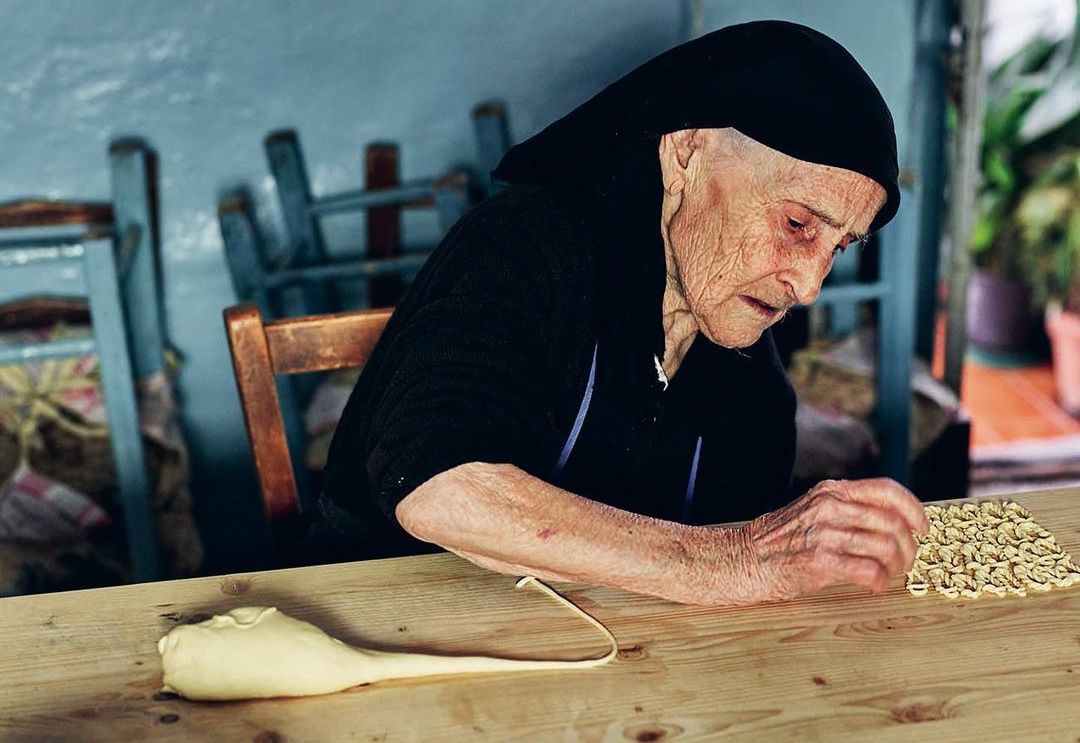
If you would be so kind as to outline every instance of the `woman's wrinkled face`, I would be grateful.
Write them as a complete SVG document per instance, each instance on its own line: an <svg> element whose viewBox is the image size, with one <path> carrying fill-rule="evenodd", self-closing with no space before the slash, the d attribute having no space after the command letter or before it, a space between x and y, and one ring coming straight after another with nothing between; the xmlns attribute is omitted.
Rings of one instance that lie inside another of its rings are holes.
<svg viewBox="0 0 1080 743"><path fill-rule="evenodd" d="M855 172L798 160L765 146L731 129L698 129L665 134L660 142L660 158L665 191L661 226L667 250L669 278L675 282L702 332L713 342L726 347L747 347L756 342L766 328L779 321L792 306L814 302L837 254L862 238L887 195L874 180Z"/></svg>

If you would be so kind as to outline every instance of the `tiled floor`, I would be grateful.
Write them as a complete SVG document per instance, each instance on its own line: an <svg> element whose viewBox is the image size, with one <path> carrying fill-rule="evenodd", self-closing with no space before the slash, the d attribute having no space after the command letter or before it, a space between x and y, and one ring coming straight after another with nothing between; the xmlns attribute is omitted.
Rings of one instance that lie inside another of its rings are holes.
<svg viewBox="0 0 1080 743"><path fill-rule="evenodd" d="M972 449L1022 441L1055 439L1080 435L1080 421L1067 414L1057 403L1052 367L1048 361L1038 365L1015 368L999 368L986 365L968 357L964 363L961 386L962 403L972 422ZM932 366L934 375L940 380L944 374L946 318L943 312L937 318Z"/></svg>
<svg viewBox="0 0 1080 743"><path fill-rule="evenodd" d="M968 359L963 367L962 396L964 406L972 418L972 447L1032 439L1046 439L1080 434L1080 423L1057 405L1052 369L1049 364L1020 368L1007 369L988 367Z"/></svg>
<svg viewBox="0 0 1080 743"><path fill-rule="evenodd" d="M995 497L1011 493L1049 488L1080 487L1080 422L1065 413L1056 403L1052 366L1048 364L1013 369L993 368L968 359L963 368L963 403L971 418L971 481L968 495L975 497Z"/></svg>

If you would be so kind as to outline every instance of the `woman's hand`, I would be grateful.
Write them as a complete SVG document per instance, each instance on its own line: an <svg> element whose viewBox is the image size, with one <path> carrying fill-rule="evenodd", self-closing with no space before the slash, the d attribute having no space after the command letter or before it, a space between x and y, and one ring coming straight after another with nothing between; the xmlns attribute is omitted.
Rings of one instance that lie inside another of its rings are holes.
<svg viewBox="0 0 1080 743"><path fill-rule="evenodd" d="M759 601L783 600L810 593L830 585L846 583L862 586L875 593L885 591L892 576L911 570L917 547L912 532L925 533L929 526L923 507L910 491L888 478L851 481L823 481L792 503L776 511L762 515L743 527L751 557L749 567L755 598Z"/></svg>

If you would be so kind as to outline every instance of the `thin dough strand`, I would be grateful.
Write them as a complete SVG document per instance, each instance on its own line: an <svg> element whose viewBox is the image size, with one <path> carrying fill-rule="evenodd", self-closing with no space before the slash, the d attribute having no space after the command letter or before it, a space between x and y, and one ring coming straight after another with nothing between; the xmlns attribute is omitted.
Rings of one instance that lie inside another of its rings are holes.
<svg viewBox="0 0 1080 743"><path fill-rule="evenodd" d="M531 576L526 576L517 581L514 588L520 588L527 585L534 586L551 597L594 626L603 634L610 644L609 652L601 658L567 662L573 664L578 667L582 664L586 664L590 667L603 665L614 659L617 655L618 649L617 640L607 627L589 613L582 609L549 586L536 578Z"/></svg>

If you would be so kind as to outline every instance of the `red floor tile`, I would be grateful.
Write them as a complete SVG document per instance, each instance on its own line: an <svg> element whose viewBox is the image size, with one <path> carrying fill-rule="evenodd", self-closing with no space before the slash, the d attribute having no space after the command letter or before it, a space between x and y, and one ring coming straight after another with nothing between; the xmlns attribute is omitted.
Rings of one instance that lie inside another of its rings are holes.
<svg viewBox="0 0 1080 743"><path fill-rule="evenodd" d="M1049 363L1029 367L1008 369L989 367L969 360L964 363L962 375L962 402L972 421L972 445L998 444L1027 439L1041 439L1080 434L1080 422L1069 415L1058 405L1052 367ZM944 352L945 318L942 312L936 322L934 357L932 365L934 375L940 379L944 373Z"/></svg>
<svg viewBox="0 0 1080 743"><path fill-rule="evenodd" d="M972 446L1028 439L1050 438L1068 435L1080 434L1080 423L1062 410L1056 402L1052 371L1049 364L1018 369L997 369L967 361L964 366L962 389L963 404L972 418Z"/></svg>

